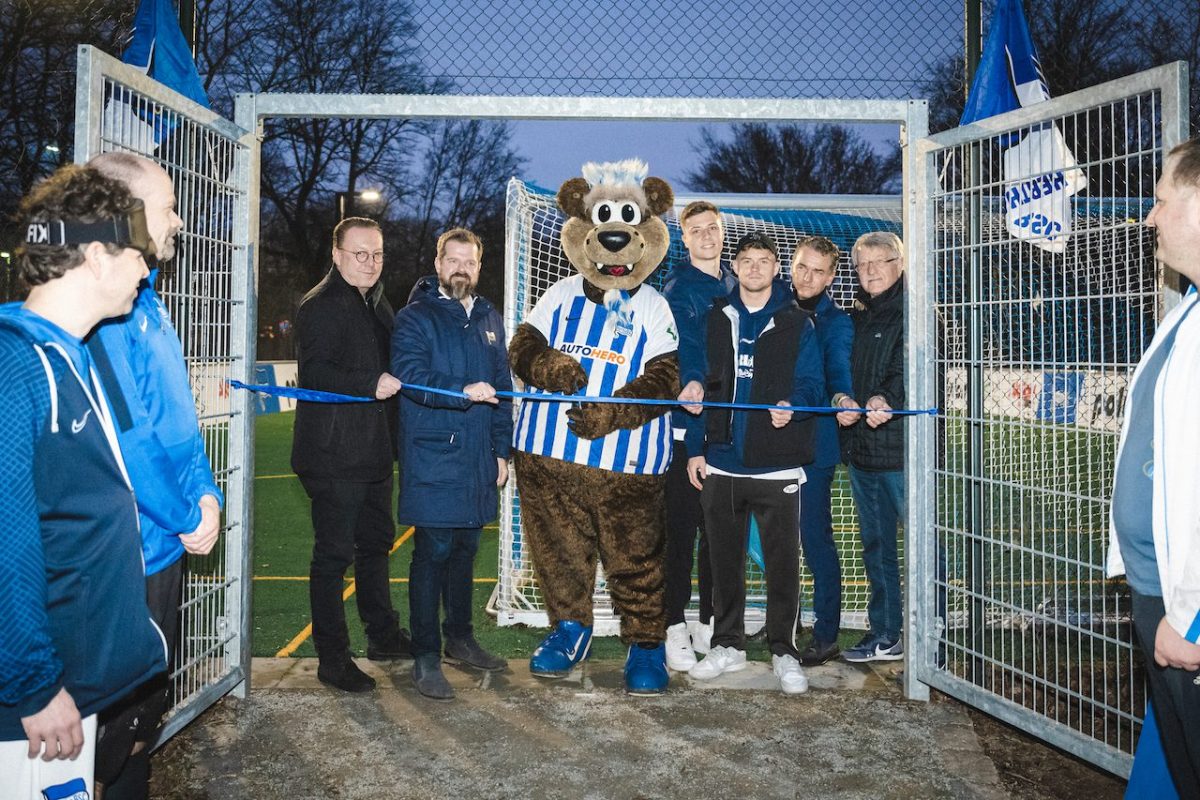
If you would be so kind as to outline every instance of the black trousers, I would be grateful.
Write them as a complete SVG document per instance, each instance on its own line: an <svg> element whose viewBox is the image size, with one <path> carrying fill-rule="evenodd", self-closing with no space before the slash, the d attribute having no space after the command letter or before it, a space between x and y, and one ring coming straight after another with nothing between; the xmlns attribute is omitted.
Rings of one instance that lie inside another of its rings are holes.
<svg viewBox="0 0 1200 800"><path fill-rule="evenodd" d="M665 492L666 521L665 574L665 611L667 626L684 622L686 609L691 599L693 556L697 567L699 602L699 620L706 623L713 617L712 588L712 576L700 494L687 478L687 452L683 442L674 442L672 460L667 472ZM699 550L695 549L699 535Z"/></svg>
<svg viewBox="0 0 1200 800"><path fill-rule="evenodd" d="M799 609L799 526L800 488L797 480L771 480L710 474L705 480L702 497L712 574L715 623L711 645L744 649L745 569L749 523L752 515L757 522L763 553L767 587L766 632L771 654L799 656L793 639Z"/></svg>
<svg viewBox="0 0 1200 800"><path fill-rule="evenodd" d="M1200 672L1159 666L1154 662L1154 646L1158 624L1166 616L1162 597L1143 595L1131 590L1133 605L1133 622L1145 659L1147 679L1167 765L1182 800L1197 800L1200 796L1200 684Z"/></svg>
<svg viewBox="0 0 1200 800"><path fill-rule="evenodd" d="M146 577L146 601L152 617L162 632L167 645L168 658L167 671L148 680L127 696L99 713L95 765L95 779L106 785L106 798L146 797L147 788L144 781L134 780L126 787L117 785L125 770L135 742L152 743L168 706L170 691L169 675L176 667L176 652L178 645L179 616L185 560L185 555L163 570Z"/></svg>
<svg viewBox="0 0 1200 800"><path fill-rule="evenodd" d="M369 640L384 643L398 635L398 616L391 603L388 570L389 551L396 535L391 509L393 479L390 475L382 481L367 483L301 477L301 482L311 499L314 542L310 571L310 599L313 623L313 639L319 658L337 660L349 657L349 637L345 618L343 598L345 573L352 563L355 571L357 609Z"/></svg>

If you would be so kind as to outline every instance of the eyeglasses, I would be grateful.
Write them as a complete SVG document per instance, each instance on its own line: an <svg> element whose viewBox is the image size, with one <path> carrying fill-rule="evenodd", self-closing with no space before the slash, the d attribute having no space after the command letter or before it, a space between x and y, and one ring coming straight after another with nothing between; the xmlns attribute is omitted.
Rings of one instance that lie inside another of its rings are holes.
<svg viewBox="0 0 1200 800"><path fill-rule="evenodd" d="M365 251L352 251L339 247L337 249L347 253L351 253L359 263L366 263L368 259L372 260L377 264L383 263L384 255L383 251L377 251L373 252Z"/></svg>
<svg viewBox="0 0 1200 800"><path fill-rule="evenodd" d="M856 270L860 272L865 272L874 269L882 267L900 260L899 256L888 259L866 262L862 262L856 265Z"/></svg>

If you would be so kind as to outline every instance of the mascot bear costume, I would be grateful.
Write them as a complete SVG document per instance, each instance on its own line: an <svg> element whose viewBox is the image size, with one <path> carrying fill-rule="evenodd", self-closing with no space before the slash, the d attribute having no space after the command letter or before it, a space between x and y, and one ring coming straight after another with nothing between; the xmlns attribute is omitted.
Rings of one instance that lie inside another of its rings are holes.
<svg viewBox="0 0 1200 800"><path fill-rule="evenodd" d="M667 406L527 400L521 404L513 448L523 526L553 629L530 658L533 675L562 676L587 657L590 650L597 556L602 561L614 609L621 619L621 639L629 648L624 674L627 692L657 695L667 688L663 599L664 481L673 442ZM660 216L673 206L673 192L664 180L647 176L647 166L637 159L583 166L583 178L572 178L561 186L556 200L567 217L561 232L562 248L577 274L551 285L516 332L509 347L511 369L529 391L675 400L679 394L677 335L667 302L653 287L642 285L666 256L670 235Z"/></svg>

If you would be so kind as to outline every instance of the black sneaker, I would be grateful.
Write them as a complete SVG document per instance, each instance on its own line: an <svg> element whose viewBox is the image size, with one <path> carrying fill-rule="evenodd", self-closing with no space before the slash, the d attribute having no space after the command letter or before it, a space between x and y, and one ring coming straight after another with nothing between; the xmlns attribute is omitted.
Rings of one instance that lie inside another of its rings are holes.
<svg viewBox="0 0 1200 800"><path fill-rule="evenodd" d="M823 642L814 638L800 654L800 660L803 666L817 666L822 665L835 658L841 653L840 649L836 642Z"/></svg>
<svg viewBox="0 0 1200 800"><path fill-rule="evenodd" d="M486 672L499 672L507 668L507 661L485 650L472 635L462 638L446 640L444 651L446 659L451 662L463 664Z"/></svg>
<svg viewBox="0 0 1200 800"><path fill-rule="evenodd" d="M445 678L441 670L440 660L436 654L426 654L416 658L412 671L413 682L418 692L425 697L438 700L450 700L454 698L455 694L453 689Z"/></svg>
<svg viewBox="0 0 1200 800"><path fill-rule="evenodd" d="M373 661L387 661L412 658L411 643L411 637L407 629L400 628L396 636L382 643L368 641L367 658Z"/></svg>
<svg viewBox="0 0 1200 800"><path fill-rule="evenodd" d="M331 662L321 661L318 668L317 676L321 683L339 690L351 693L359 693L371 691L376 688L376 681L360 669L349 657L345 659Z"/></svg>

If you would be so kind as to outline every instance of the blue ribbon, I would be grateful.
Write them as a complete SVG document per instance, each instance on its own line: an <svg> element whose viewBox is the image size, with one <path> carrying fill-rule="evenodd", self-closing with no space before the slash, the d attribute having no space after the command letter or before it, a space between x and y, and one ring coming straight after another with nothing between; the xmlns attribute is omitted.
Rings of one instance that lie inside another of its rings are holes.
<svg viewBox="0 0 1200 800"><path fill-rule="evenodd" d="M662 399L651 399L504 391L497 391L495 396L505 399L520 399L540 402L599 403L678 407L682 405L678 400ZM227 381L231 387L260 393L310 402L325 403L354 403L377 402L374 398L354 396L294 387L270 385L249 385L233 379ZM710 408L725 408L737 410L782 410L778 405L709 401L694 404ZM469 399L464 392L405 383L403 389L430 393L460 399ZM831 407L789 406L788 410L804 413L823 414L833 414L845 411L867 413L867 408L847 409ZM892 414L905 416L926 414L935 415L938 409L931 408L914 410L891 410Z"/></svg>

